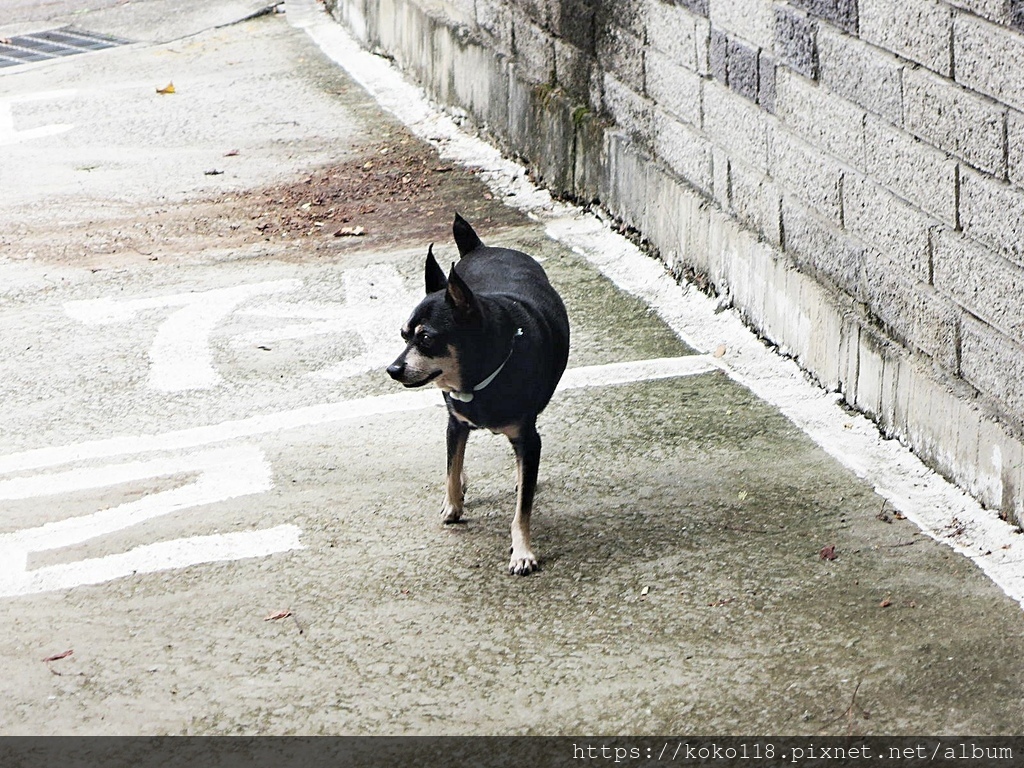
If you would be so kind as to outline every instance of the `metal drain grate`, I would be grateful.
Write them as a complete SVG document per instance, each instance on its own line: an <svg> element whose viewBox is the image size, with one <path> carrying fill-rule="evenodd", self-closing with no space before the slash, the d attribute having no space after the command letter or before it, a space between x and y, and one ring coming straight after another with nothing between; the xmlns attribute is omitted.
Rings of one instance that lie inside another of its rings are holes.
<svg viewBox="0 0 1024 768"><path fill-rule="evenodd" d="M43 61L128 44L132 41L96 33L89 32L67 27L52 30L0 39L0 68L33 62Z"/></svg>

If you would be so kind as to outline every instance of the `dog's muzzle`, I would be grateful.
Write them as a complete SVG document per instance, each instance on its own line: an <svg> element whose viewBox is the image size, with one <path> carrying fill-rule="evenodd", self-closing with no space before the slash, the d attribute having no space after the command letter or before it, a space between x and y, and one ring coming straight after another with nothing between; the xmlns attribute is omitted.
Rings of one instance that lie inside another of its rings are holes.
<svg viewBox="0 0 1024 768"><path fill-rule="evenodd" d="M402 355L386 369L391 378L409 388L414 388L426 385L442 374L442 370L437 370L431 373L424 378L416 381L409 381L405 359Z"/></svg>
<svg viewBox="0 0 1024 768"><path fill-rule="evenodd" d="M400 358L387 367L387 372L392 379L401 382L403 379L405 371L405 364L404 359Z"/></svg>

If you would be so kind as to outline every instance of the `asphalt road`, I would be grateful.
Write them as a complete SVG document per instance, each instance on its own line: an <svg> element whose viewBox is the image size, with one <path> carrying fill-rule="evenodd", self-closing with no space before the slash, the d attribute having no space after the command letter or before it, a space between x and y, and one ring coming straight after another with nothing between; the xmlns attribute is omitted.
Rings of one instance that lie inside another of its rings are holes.
<svg viewBox="0 0 1024 768"><path fill-rule="evenodd" d="M482 175L440 156L379 106L282 13L241 21L263 4L144 1L73 14L25 10L0 37L66 24L135 42L57 61L0 70L0 400L0 622L0 734L121 734L1018 733L1024 724L1021 609L970 560L927 535L732 373L734 349L692 349L653 307L626 292L545 225L508 206ZM575 339L565 384L539 423L545 443L533 536L543 570L523 579L506 575L508 526L514 502L514 462L504 438L474 434L468 453L469 492L465 525L441 526L445 417L439 393L401 391L382 371L402 346L397 331L419 296L428 242L444 263L456 256L446 232L455 209L470 217L485 241L524 249L540 259L568 305Z"/></svg>

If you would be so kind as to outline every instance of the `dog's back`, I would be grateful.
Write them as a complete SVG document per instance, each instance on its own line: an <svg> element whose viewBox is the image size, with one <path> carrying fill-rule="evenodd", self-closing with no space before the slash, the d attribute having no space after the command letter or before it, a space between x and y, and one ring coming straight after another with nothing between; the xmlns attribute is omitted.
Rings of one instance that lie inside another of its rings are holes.
<svg viewBox="0 0 1024 768"><path fill-rule="evenodd" d="M540 335L526 343L534 354L530 355L533 371L528 371L536 384L540 385L540 399L536 407L537 414L547 405L566 367L569 350L569 321L563 301L550 283L545 271L537 261L525 253L507 248L486 246L462 218L457 216L452 229L461 258L456 267L459 274L478 296L492 297L513 305L524 314L531 333Z"/></svg>
<svg viewBox="0 0 1024 768"><path fill-rule="evenodd" d="M534 258L509 248L497 248L483 245L467 222L458 217L453 229L461 257L455 269L478 297L497 299L521 314L518 325L527 327L531 338L520 345L530 351L520 368L524 376L519 380L528 379L535 383L537 398L530 409L539 414L546 407L565 369L569 351L569 320L561 298L552 286L544 269ZM526 394L520 389L519 396Z"/></svg>

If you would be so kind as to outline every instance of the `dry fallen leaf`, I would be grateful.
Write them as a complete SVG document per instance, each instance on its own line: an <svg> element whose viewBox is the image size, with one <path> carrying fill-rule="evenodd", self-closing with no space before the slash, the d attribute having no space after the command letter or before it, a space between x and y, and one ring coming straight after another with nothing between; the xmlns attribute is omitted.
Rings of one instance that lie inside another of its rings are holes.
<svg viewBox="0 0 1024 768"><path fill-rule="evenodd" d="M827 545L820 550L819 554L820 560L834 561L837 557L835 545Z"/></svg>
<svg viewBox="0 0 1024 768"><path fill-rule="evenodd" d="M159 88L155 91L159 94L163 94L164 95L177 93L174 86L172 81L168 85L163 88Z"/></svg>
<svg viewBox="0 0 1024 768"><path fill-rule="evenodd" d="M266 616L263 621L270 621L283 619L292 616L292 610L285 610Z"/></svg>
<svg viewBox="0 0 1024 768"><path fill-rule="evenodd" d="M881 608L885 608L889 607L893 604L892 603L889 597L887 597L881 601L880 606Z"/></svg>
<svg viewBox="0 0 1024 768"><path fill-rule="evenodd" d="M727 352L727 348L725 344L720 344L715 350L713 354L714 358L720 358L724 356Z"/></svg>
<svg viewBox="0 0 1024 768"><path fill-rule="evenodd" d="M64 652L43 659L44 662L50 662L60 660L68 657L73 654L73 649L69 649Z"/></svg>
<svg viewBox="0 0 1024 768"><path fill-rule="evenodd" d="M232 149L225 153L223 157L232 157L237 156L240 154L240 150L236 149Z"/></svg>

